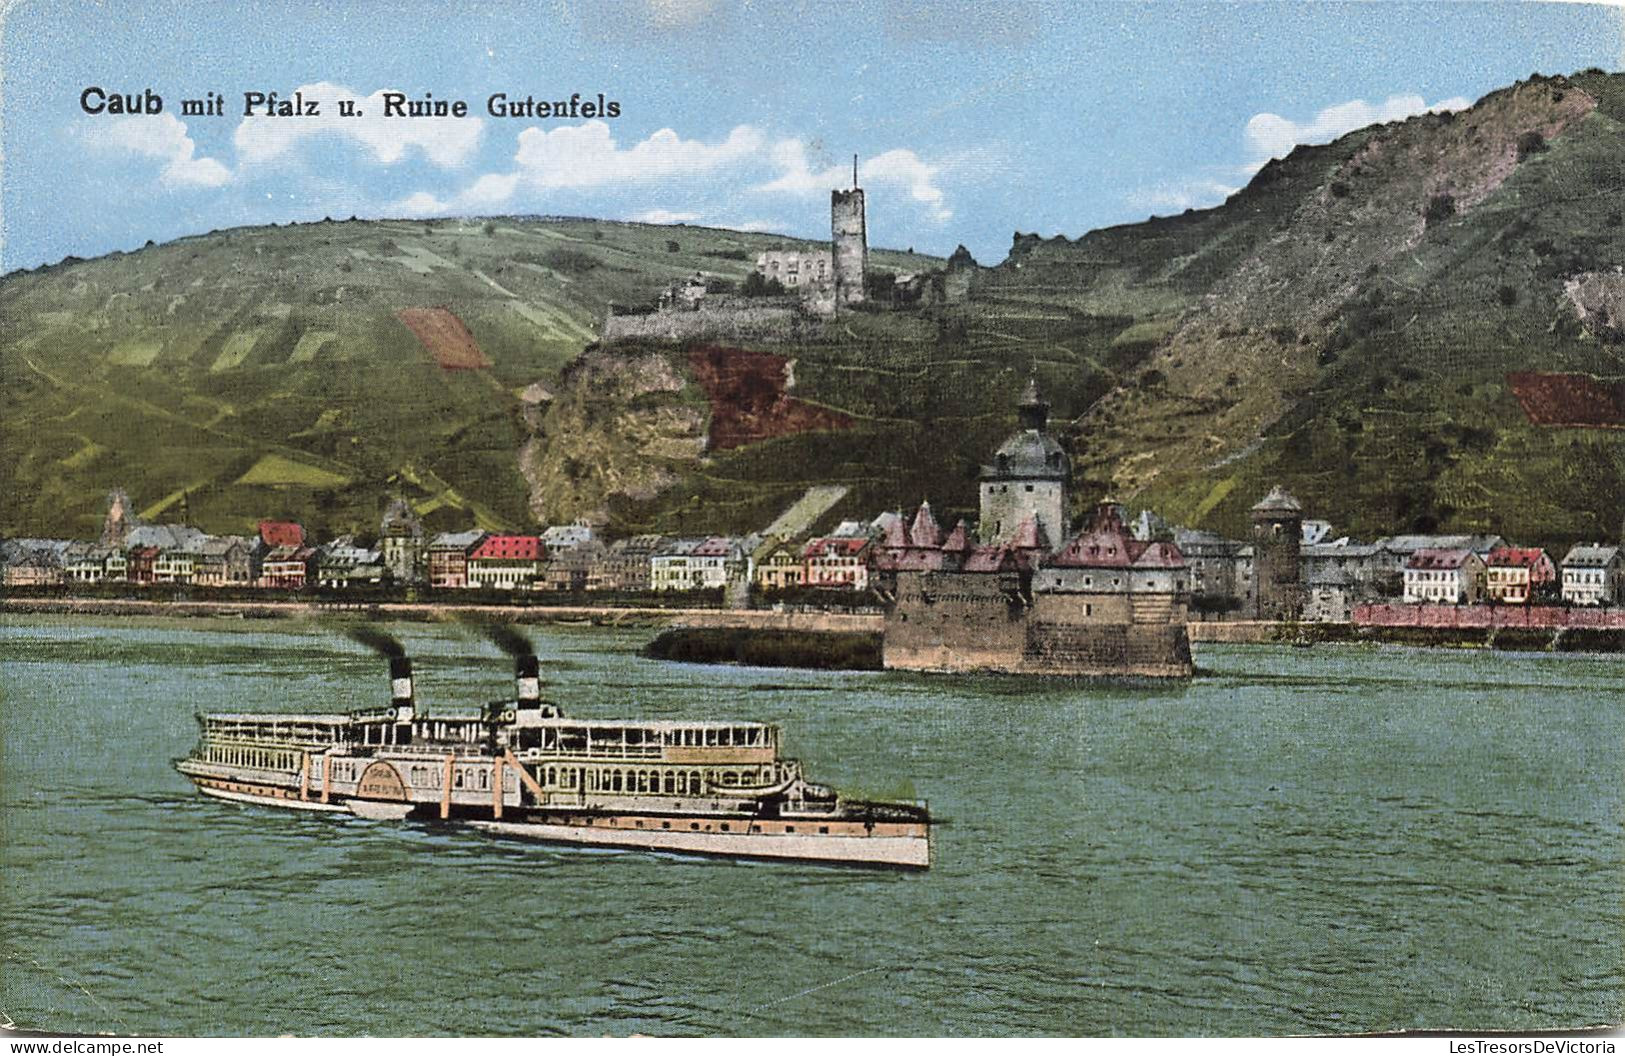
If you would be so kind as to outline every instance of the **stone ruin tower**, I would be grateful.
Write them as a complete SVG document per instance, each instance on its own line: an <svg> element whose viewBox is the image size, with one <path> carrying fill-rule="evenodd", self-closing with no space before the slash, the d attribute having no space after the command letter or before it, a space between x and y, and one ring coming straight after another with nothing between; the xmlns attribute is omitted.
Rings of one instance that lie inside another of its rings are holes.
<svg viewBox="0 0 1625 1056"><path fill-rule="evenodd" d="M865 277L867 258L866 224L864 191L858 185L857 157L854 155L853 186L849 191L835 190L831 192L832 244L832 266L836 309L861 303L865 300Z"/></svg>
<svg viewBox="0 0 1625 1056"><path fill-rule="evenodd" d="M1297 620L1302 614L1304 598L1300 566L1303 511L1299 501L1277 484L1251 511L1256 583L1256 618L1267 620Z"/></svg>

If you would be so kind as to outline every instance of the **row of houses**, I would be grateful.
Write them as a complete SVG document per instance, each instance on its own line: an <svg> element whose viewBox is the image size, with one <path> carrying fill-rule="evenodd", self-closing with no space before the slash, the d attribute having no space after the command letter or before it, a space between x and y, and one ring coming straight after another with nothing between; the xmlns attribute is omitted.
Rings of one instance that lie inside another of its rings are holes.
<svg viewBox="0 0 1625 1056"><path fill-rule="evenodd" d="M1497 534L1405 534L1364 542L1344 538L1330 539L1330 524L1303 518L1295 499L1282 492L1282 526L1292 545L1282 546L1260 536L1247 543L1202 531L1175 529L1172 535L1190 566L1194 607L1200 612L1262 618L1291 614L1312 621L1348 622L1356 605L1375 602L1463 605L1490 603L1502 605L1561 604L1588 606L1625 605L1625 549L1596 543L1573 546L1558 559L1540 548L1515 546ZM1270 612L1261 578L1287 584L1285 611ZM1156 531L1156 526L1143 515L1136 532Z"/></svg>

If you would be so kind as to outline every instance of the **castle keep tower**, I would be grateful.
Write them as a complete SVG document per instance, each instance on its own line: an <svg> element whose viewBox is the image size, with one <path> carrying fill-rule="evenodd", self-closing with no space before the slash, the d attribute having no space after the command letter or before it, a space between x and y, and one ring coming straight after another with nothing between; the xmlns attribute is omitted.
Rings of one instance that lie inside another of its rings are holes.
<svg viewBox="0 0 1625 1056"><path fill-rule="evenodd" d="M833 190L831 199L833 275L837 308L864 302L865 294L865 277L867 253L865 205L864 192L858 185L857 159L854 155L853 187L850 191Z"/></svg>
<svg viewBox="0 0 1625 1056"><path fill-rule="evenodd" d="M1296 620L1301 616L1303 605L1300 558L1303 513L1300 502L1278 485L1252 509L1254 556L1255 561L1257 618L1269 620Z"/></svg>
<svg viewBox="0 0 1625 1056"><path fill-rule="evenodd" d="M1035 381L1030 379L1018 405L1020 428L998 448L991 466L984 466L981 473L978 535L983 543L1008 543L1029 516L1037 522L1043 545L1054 547L1067 537L1068 484L1071 464L1060 444L1047 432L1048 403L1041 397Z"/></svg>

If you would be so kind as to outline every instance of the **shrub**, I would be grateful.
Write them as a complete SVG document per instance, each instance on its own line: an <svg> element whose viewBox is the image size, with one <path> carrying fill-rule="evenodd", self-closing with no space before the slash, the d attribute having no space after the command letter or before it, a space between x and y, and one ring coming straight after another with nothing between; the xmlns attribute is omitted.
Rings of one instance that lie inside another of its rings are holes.
<svg viewBox="0 0 1625 1056"><path fill-rule="evenodd" d="M601 266L601 262L593 256L577 250L560 248L550 251L543 258L544 265L562 273L580 275L585 274Z"/></svg>
<svg viewBox="0 0 1625 1056"><path fill-rule="evenodd" d="M1537 130L1531 130L1521 134L1517 140L1517 157L1520 162L1535 154L1546 151L1548 146L1542 133Z"/></svg>
<svg viewBox="0 0 1625 1056"><path fill-rule="evenodd" d="M773 296L785 294L785 287L777 278L767 279L759 272L752 271L746 278L740 286L740 293L745 296Z"/></svg>
<svg viewBox="0 0 1625 1056"><path fill-rule="evenodd" d="M1426 208L1424 215L1426 224L1430 226L1448 219L1456 213L1456 205L1453 195L1446 193L1440 193L1432 196Z"/></svg>
<svg viewBox="0 0 1625 1056"><path fill-rule="evenodd" d="M1508 284L1501 284L1497 291L1497 297L1502 306L1511 307L1517 303L1518 297L1518 292L1516 288Z"/></svg>

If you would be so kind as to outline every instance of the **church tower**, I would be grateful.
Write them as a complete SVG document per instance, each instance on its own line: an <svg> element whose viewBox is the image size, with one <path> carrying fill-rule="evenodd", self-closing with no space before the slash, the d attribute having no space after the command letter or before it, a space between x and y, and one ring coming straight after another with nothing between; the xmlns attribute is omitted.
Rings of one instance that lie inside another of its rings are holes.
<svg viewBox="0 0 1625 1056"><path fill-rule="evenodd" d="M832 234L832 266L836 309L863 302L865 298L865 277L867 258L866 224L864 192L858 185L858 166L855 154L853 168L853 185L850 191L833 190L831 200Z"/></svg>
<svg viewBox="0 0 1625 1056"><path fill-rule="evenodd" d="M1034 379L1029 381L1018 405L1019 429L997 449L992 465L983 467L980 479L980 516L977 535L984 544L1010 543L1026 519L1033 518L1040 532L1039 542L1045 549L1059 546L1067 536L1068 486L1071 462L1059 443L1047 431L1048 404L1041 395Z"/></svg>

